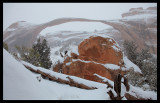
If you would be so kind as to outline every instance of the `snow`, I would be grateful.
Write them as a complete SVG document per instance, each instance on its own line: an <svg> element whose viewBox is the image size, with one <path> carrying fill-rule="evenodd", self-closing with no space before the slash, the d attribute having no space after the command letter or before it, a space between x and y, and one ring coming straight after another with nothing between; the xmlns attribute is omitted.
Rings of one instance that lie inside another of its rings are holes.
<svg viewBox="0 0 160 103"><path fill-rule="evenodd" d="M7 43L9 44L13 43L15 40L13 40L15 39L11 40Z"/></svg>
<svg viewBox="0 0 160 103"><path fill-rule="evenodd" d="M48 27L40 32L41 36L45 36L46 34L48 35L54 32L61 31L77 31L75 32L80 31L92 32L96 30L99 31L97 30L102 30L107 28L111 26L102 23L96 22L69 22L67 23L66 23L50 27Z"/></svg>
<svg viewBox="0 0 160 103"><path fill-rule="evenodd" d="M120 69L120 66L113 64L105 64L99 63L92 61L87 61L79 59L72 59L73 62L78 61L80 61L86 63L92 63L99 64L107 68L108 69L115 70ZM128 70L128 68L124 68L123 66L122 70L124 71Z"/></svg>
<svg viewBox="0 0 160 103"><path fill-rule="evenodd" d="M64 60L65 59L60 56L60 50L62 47L63 46L58 46L54 48L51 48L51 52L50 55L51 53L50 58L52 62L52 63L56 63L58 60L62 63ZM55 52L58 52L58 55L55 54ZM63 54L62 53L62 55L63 55Z"/></svg>
<svg viewBox="0 0 160 103"><path fill-rule="evenodd" d="M68 35L80 33L83 33L85 31L57 31L59 32L55 32L55 33L63 35ZM53 32L54 31L50 32L53 33Z"/></svg>
<svg viewBox="0 0 160 103"><path fill-rule="evenodd" d="M69 45L69 47L70 49L68 54L72 53L71 52L76 54L79 55L78 48L78 46L76 45Z"/></svg>
<svg viewBox="0 0 160 103"><path fill-rule="evenodd" d="M86 63L92 63L99 64L107 68L108 69L115 70L120 69L120 67L120 66L113 64L105 64L99 63L92 61L87 61L79 59L72 59L73 62L78 61L80 61ZM122 67L122 69L121 67L122 71L125 71L130 69L130 67L134 67L136 65L132 63L132 65L126 67ZM126 62L125 60L124 62ZM127 62L128 62L128 61L127 60ZM136 69L137 69L137 68L136 67Z"/></svg>
<svg viewBox="0 0 160 103"><path fill-rule="evenodd" d="M15 36L15 34L11 34L4 39L2 40L4 41L9 40L7 39L11 38Z"/></svg>
<svg viewBox="0 0 160 103"><path fill-rule="evenodd" d="M108 81L108 83L109 83L113 86L114 86L114 82L106 78L99 75L95 73L92 75L94 75L102 79L104 83L105 82Z"/></svg>
<svg viewBox="0 0 160 103"><path fill-rule="evenodd" d="M29 28L31 26L36 25L34 24L29 22L23 21L19 21L18 24L19 27L25 28Z"/></svg>
<svg viewBox="0 0 160 103"><path fill-rule="evenodd" d="M145 91L142 89L141 88L130 85L130 89L129 93L136 97L139 96L143 98L152 98L153 100L157 100L157 92L151 91Z"/></svg>
<svg viewBox="0 0 160 103"><path fill-rule="evenodd" d="M136 97L139 96L143 98L152 98L153 100L157 100L157 92L151 91L145 91L142 89L138 87L133 86L129 84L130 85L130 89L128 93L129 93L134 96ZM105 82L105 81L109 81L107 82L109 83L113 86L114 86L114 82L110 80L95 73L94 75L95 75L100 78ZM122 97L125 93L124 91L126 91L125 87L123 83L121 83L121 93ZM121 99L124 100L126 100L126 98ZM144 85L147 87L148 87L148 85ZM112 92L114 93L113 90Z"/></svg>
<svg viewBox="0 0 160 103"><path fill-rule="evenodd" d="M59 50L63 47L61 46L56 46L58 47L51 48L51 53L50 58L53 64L55 64L58 60L62 63L64 60L64 58L60 56L60 51L64 57L64 53ZM71 52L76 54L79 55L78 48L78 46L73 44L71 44L70 46L69 44L69 49L67 51L69 52L66 54L69 54L67 55L71 57L70 53L71 55ZM57 52L59 54L54 54Z"/></svg>
<svg viewBox="0 0 160 103"><path fill-rule="evenodd" d="M157 47L157 43L153 43L150 41L145 41L145 44L149 46Z"/></svg>
<svg viewBox="0 0 160 103"><path fill-rule="evenodd" d="M101 64L99 63L97 63L93 61L87 61L79 59L72 59L73 62L78 61L85 62L83 63L88 63L92 62L97 64Z"/></svg>
<svg viewBox="0 0 160 103"><path fill-rule="evenodd" d="M3 58L4 56L3 63L3 99L6 100L107 100L110 98L109 97L106 93L107 91L106 86L105 84L97 83L98 82L87 81L88 83L88 85L103 87L104 88L100 88L93 90L87 90L69 86L69 85L62 84L44 79L42 77L40 83L36 78L41 76L38 74L33 73L27 69L19 62L12 57L7 51L3 49ZM50 70L38 67L36 67L26 62L24 63L34 67L34 69L38 69L42 70L46 72ZM55 73L51 72L57 77L59 77L64 79L64 75L59 73ZM83 79L79 79L71 76L72 79L77 80L77 82L87 82Z"/></svg>
<svg viewBox="0 0 160 103"><path fill-rule="evenodd" d="M142 73L139 67L133 63L125 56L124 55L123 60L124 61L126 68L130 69L128 68L133 68L135 72L138 72L142 74Z"/></svg>
<svg viewBox="0 0 160 103"><path fill-rule="evenodd" d="M104 46L108 44L100 44Z"/></svg>
<svg viewBox="0 0 160 103"><path fill-rule="evenodd" d="M4 49L3 50L3 100L110 100L109 95L106 93L110 90L112 91L114 95L116 95L115 91L110 88L106 89L107 85L105 84L100 83L83 79L78 77L72 76L67 75L51 71L52 70L45 69L41 67L37 67L32 65L32 64L22 61L20 62L18 61ZM25 68L26 67L21 64L29 65L28 66L32 67L32 69L39 70L54 76L58 78L62 78L63 79L68 80L68 76L72 79L78 83L82 83L88 86L95 87L97 87L97 89L90 90L82 89L64 84L58 83L47 79L43 79L40 74L37 74L32 72ZM133 95L138 95L145 98L151 98L155 100L157 100L157 92L149 91L143 91L143 89L130 85L131 90L130 88L129 94L130 93ZM103 81L107 81L112 85L114 85L113 81L108 80L108 79L97 74L93 74L103 79ZM122 83L122 86L121 91L122 89L121 95L123 96L126 90L125 89L124 85ZM122 100L126 100L125 96Z"/></svg>
<svg viewBox="0 0 160 103"><path fill-rule="evenodd" d="M107 34L102 34L94 33L90 33L89 32L88 37L84 38L86 39L90 37L90 36L95 37L99 36L105 38L110 38L114 39Z"/></svg>
<svg viewBox="0 0 160 103"><path fill-rule="evenodd" d="M68 66L73 62L69 62L65 64L67 65Z"/></svg>
<svg viewBox="0 0 160 103"><path fill-rule="evenodd" d="M41 67L37 67L31 64L24 61L21 61L21 63L31 67L31 68L35 70L39 70L46 73L50 74L51 76L55 76L57 79L60 78L67 81L69 80L65 77L68 77L66 75L57 73L47 69Z"/></svg>
<svg viewBox="0 0 160 103"><path fill-rule="evenodd" d="M124 20L132 20L143 19L148 20L146 19L157 17L157 14L141 14L137 15L124 17ZM123 19L122 18L122 20L123 20ZM147 24L147 21L146 22Z"/></svg>
<svg viewBox="0 0 160 103"><path fill-rule="evenodd" d="M150 89L150 86L148 84L144 84L142 87L145 89Z"/></svg>
<svg viewBox="0 0 160 103"><path fill-rule="evenodd" d="M7 31L14 31L16 29L14 28L7 28L6 32Z"/></svg>
<svg viewBox="0 0 160 103"><path fill-rule="evenodd" d="M28 66L29 66L33 69L35 70L39 70L49 74L52 76L56 77L58 80L58 78L68 81L70 80L67 78L68 76L72 79L78 83L82 83L85 84L90 87L94 87L101 88L99 87L103 88L101 87L105 88L106 86L106 85L92 81L83 79L78 77L72 76L67 75L59 73L46 69L45 69L41 67L37 67L31 64L24 61L22 61L20 62Z"/></svg>
<svg viewBox="0 0 160 103"><path fill-rule="evenodd" d="M142 73L139 67L133 63L125 56L124 55L123 60L125 64L125 67L122 67L121 69L124 71L128 70L132 68L133 68L135 72L138 72L142 74ZM73 62L78 61L80 61L86 63L92 63L90 62L97 64L99 64L107 68L108 69L115 70L120 69L120 67L120 66L113 64L105 64L99 63L92 61L87 61L79 59L72 59Z"/></svg>
<svg viewBox="0 0 160 103"><path fill-rule="evenodd" d="M120 50L117 46L113 45L112 48L116 51L120 51Z"/></svg>
<svg viewBox="0 0 160 103"><path fill-rule="evenodd" d="M3 49L3 83L3 99L6 100L15 100L17 99L22 100L35 99L33 100L40 99L44 100L47 99L56 99L56 94L55 96L54 91L48 91L45 86L46 86L45 84L39 85L42 84L38 82L35 77L37 75L34 75L28 70L19 62L12 57L7 51Z"/></svg>
<svg viewBox="0 0 160 103"><path fill-rule="evenodd" d="M104 64L105 67L109 69L115 70L120 69L120 66L113 64Z"/></svg>

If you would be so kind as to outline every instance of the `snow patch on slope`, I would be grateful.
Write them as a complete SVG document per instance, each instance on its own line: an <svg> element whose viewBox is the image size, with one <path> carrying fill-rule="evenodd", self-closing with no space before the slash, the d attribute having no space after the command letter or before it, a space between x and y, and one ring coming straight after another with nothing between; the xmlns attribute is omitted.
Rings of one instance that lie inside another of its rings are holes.
<svg viewBox="0 0 160 103"><path fill-rule="evenodd" d="M3 49L3 58L4 56L3 63L3 99L6 100L70 100L68 99L75 100L108 100L109 98L109 96L105 93L107 92L106 85L104 84L99 83L90 81L81 80L77 77L71 77L78 82L87 82L88 85L93 85L101 87L101 88L93 90L87 90L69 86L70 85L61 84L41 78L41 82L38 81L36 77L40 77L40 75L38 74L33 73L27 69L19 62L12 57L7 51ZM54 73L54 75L62 78L67 77L62 74ZM41 67L36 67L28 63L28 65L33 67L35 68L39 68ZM42 70L46 72L47 70L48 69L41 68ZM54 72L50 71L51 72L53 73Z"/></svg>
<svg viewBox="0 0 160 103"><path fill-rule="evenodd" d="M50 27L48 27L40 32L41 36L45 36L46 34L49 35L54 33L52 32L63 31L83 31L92 32L96 30L102 30L107 28L111 26L107 25L106 25L102 23L96 22L68 22L70 23L66 23ZM67 35L66 33L65 35Z"/></svg>
<svg viewBox="0 0 160 103"><path fill-rule="evenodd" d="M149 98L147 99L152 98L153 100L157 100L157 92L151 91L145 91L142 89L141 88L130 85L130 89L129 93L134 96L136 97L139 96L143 98Z"/></svg>
<svg viewBox="0 0 160 103"><path fill-rule="evenodd" d="M12 57L7 51L3 49L3 99L6 100L15 100L17 99L22 100L35 99L33 100L40 99L44 100L51 99L55 99L57 98L54 92L54 91L50 90L52 91L47 90L46 85L44 84L39 83L36 79L35 75L34 75L28 70L19 62Z"/></svg>
<svg viewBox="0 0 160 103"><path fill-rule="evenodd" d="M124 61L126 68L130 69L128 68L133 68L135 72L138 72L142 74L142 73L139 67L133 63L125 56L124 55L123 60Z"/></svg>
<svg viewBox="0 0 160 103"><path fill-rule="evenodd" d="M31 26L35 25L35 24L24 21L19 21L18 24L19 27L25 28L29 28Z"/></svg>
<svg viewBox="0 0 160 103"><path fill-rule="evenodd" d="M14 28L8 28L6 29L7 33L9 31L13 31L17 29Z"/></svg>

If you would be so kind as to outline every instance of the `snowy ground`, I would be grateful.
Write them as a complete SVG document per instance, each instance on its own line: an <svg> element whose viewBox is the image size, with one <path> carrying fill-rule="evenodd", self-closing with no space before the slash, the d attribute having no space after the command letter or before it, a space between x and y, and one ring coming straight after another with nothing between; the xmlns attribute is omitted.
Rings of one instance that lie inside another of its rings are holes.
<svg viewBox="0 0 160 103"><path fill-rule="evenodd" d="M36 74L30 71L23 66L22 63L13 58L13 56L8 53L4 48L3 50L3 99L6 100L110 100L110 99L107 93L106 93L109 89L106 88L107 85L99 83L95 84L97 82L94 82L86 80L79 79L76 77L74 77L75 81L77 78L77 81L82 82L89 83L88 85L94 85L100 87L97 89L91 90L87 90L69 86L70 85L62 84L44 79L41 78L41 80L39 83L38 79L41 76L38 74ZM151 98L155 100L157 99L157 93L150 91L144 91L140 88L135 87L131 86L129 93L131 93L134 95L142 95L140 96ZM123 84L122 86L122 90L121 95L124 95L125 91L125 88ZM112 85L114 83L103 77L100 77L107 81ZM58 77L64 74L59 74L59 76L57 72ZM40 68L46 71L48 70L42 68ZM32 66L35 68L39 68L41 67L36 67ZM124 101L127 98L123 98ZM56 72L50 71L51 72L55 73ZM100 75L94 74L98 76ZM113 93L115 94L114 90Z"/></svg>
<svg viewBox="0 0 160 103"><path fill-rule="evenodd" d="M62 84L55 82L50 81L45 79L42 79L40 83L37 79L40 75L38 74L33 73L27 69L18 61L13 58L7 51L3 49L3 73L3 99L6 100L71 100L69 99L74 100L105 100L109 99L108 95L106 93L107 91L103 88L92 90L87 90L69 86L69 85Z"/></svg>

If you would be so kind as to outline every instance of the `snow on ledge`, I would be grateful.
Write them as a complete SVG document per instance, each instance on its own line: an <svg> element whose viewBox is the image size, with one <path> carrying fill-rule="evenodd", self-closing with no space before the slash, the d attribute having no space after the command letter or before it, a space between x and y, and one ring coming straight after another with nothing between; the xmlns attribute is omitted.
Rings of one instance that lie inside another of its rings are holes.
<svg viewBox="0 0 160 103"><path fill-rule="evenodd" d="M123 60L125 64L126 68L129 68L127 69L132 68L133 68L135 72L138 72L142 74L142 73L139 67L133 63L125 56L124 58L123 56Z"/></svg>
<svg viewBox="0 0 160 103"><path fill-rule="evenodd" d="M120 66L113 64L104 64L105 67L109 69L115 70L120 69Z"/></svg>
<svg viewBox="0 0 160 103"><path fill-rule="evenodd" d="M105 64L99 63L92 61L87 61L79 59L72 59L73 62L78 61L80 61L86 63L92 63L99 64L107 68L108 69L115 70L120 69L120 66L113 64ZM124 70L126 69L121 69Z"/></svg>
<svg viewBox="0 0 160 103"><path fill-rule="evenodd" d="M69 81L68 76L76 82L80 84L82 84L80 83L87 85L85 86L93 87L102 88L106 88L107 85L105 84L99 83L97 82L84 79L74 76L64 74L55 72L41 67L37 67L27 62L23 61L21 61L21 63L30 67L35 70L39 70L46 73L51 75L52 76L56 77L58 79L59 78L64 80Z"/></svg>
<svg viewBox="0 0 160 103"><path fill-rule="evenodd" d="M99 75L95 73L93 75L97 76L98 77L104 81L102 82L104 82L108 81L113 87L114 83L114 82L106 78Z"/></svg>

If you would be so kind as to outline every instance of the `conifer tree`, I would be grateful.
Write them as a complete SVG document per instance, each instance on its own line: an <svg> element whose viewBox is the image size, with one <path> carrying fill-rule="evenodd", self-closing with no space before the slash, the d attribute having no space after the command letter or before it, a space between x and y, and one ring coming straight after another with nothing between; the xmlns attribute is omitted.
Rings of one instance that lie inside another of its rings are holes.
<svg viewBox="0 0 160 103"><path fill-rule="evenodd" d="M30 63L36 66L40 66L45 68L48 69L51 67L52 63L50 59L50 49L47 44L47 41L44 39L41 44L40 39L40 37L37 41L37 43L32 46L33 47L29 49L24 47L25 46L20 47L16 46L16 47L18 51L21 56L21 59Z"/></svg>
<svg viewBox="0 0 160 103"><path fill-rule="evenodd" d="M38 53L40 57L39 58L37 61L38 61L40 66L45 68L48 69L51 67L52 63L50 60L50 48L48 47L46 39L43 40L41 44L40 39L40 37L37 41L37 44L34 44L32 48L34 49L34 51Z"/></svg>

